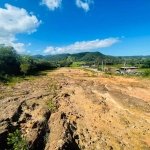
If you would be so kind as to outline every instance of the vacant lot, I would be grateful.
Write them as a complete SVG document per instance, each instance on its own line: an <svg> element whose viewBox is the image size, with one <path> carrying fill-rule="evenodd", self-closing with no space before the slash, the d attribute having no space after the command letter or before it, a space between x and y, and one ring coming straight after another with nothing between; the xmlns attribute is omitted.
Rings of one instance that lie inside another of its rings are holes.
<svg viewBox="0 0 150 150"><path fill-rule="evenodd" d="M150 84L150 80L145 79L108 75L81 69L62 68L53 72L47 72L47 75L39 77L35 80L18 83L13 87L1 86L0 97L0 113L2 114L0 117L0 140L5 144L1 146L1 149L6 148L5 142L6 142L7 133L19 128L22 132L29 144L33 149L58 150L64 149L65 150L110 150L150 150ZM48 102L52 102L54 106L49 104Z"/></svg>

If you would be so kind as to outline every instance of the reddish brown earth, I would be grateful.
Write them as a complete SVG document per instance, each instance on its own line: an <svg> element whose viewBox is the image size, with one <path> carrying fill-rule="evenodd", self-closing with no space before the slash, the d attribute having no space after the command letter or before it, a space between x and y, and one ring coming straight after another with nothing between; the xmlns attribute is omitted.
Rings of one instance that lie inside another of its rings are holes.
<svg viewBox="0 0 150 150"><path fill-rule="evenodd" d="M130 77L108 75L100 73L96 73L81 69L62 68L53 72L49 72L46 76L41 76L34 80L17 83L14 87L2 86L0 88L0 110L1 114L0 119L0 144L1 142L0 149L4 149L7 148L6 140L8 132L13 132L17 129L20 129L32 149L47 150L150 150L150 80ZM56 108L55 111L49 111L46 103L50 101L51 99Z"/></svg>

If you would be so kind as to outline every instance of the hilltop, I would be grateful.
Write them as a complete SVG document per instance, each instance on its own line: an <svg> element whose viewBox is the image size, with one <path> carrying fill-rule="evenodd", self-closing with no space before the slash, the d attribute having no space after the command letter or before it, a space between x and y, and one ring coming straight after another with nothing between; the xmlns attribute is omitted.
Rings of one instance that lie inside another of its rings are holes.
<svg viewBox="0 0 150 150"><path fill-rule="evenodd" d="M34 58L43 59L54 61L61 61L69 59L72 61L86 61L84 62L89 61L95 61L97 59L115 59L116 57L105 55L99 52L81 52L83 53L69 54L65 54L49 55L44 56L42 55L35 55L33 56Z"/></svg>

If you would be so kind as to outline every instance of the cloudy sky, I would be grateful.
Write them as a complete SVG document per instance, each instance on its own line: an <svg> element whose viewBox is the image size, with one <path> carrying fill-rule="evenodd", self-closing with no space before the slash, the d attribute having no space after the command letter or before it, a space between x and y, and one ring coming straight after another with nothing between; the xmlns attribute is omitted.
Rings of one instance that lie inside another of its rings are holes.
<svg viewBox="0 0 150 150"><path fill-rule="evenodd" d="M117 56L130 55L150 55L150 0L32 0L0 0L0 44L11 45L20 53L30 53L31 55L38 54L46 55L50 54L75 53L89 51L99 51L104 54Z"/></svg>

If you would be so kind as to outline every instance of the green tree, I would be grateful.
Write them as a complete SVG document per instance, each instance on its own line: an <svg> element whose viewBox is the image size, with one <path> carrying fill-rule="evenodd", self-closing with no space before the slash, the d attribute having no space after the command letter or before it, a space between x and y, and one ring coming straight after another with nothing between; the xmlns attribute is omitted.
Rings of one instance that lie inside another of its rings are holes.
<svg viewBox="0 0 150 150"><path fill-rule="evenodd" d="M19 56L13 47L6 47L2 46L4 47L0 47L0 70L1 74L5 74L12 75L18 74L20 70L19 66L20 64L19 60L20 58L20 54Z"/></svg>
<svg viewBox="0 0 150 150"><path fill-rule="evenodd" d="M143 64L142 68L150 68L150 59L146 60Z"/></svg>
<svg viewBox="0 0 150 150"><path fill-rule="evenodd" d="M30 68L30 64L28 63L24 63L20 65L21 71L22 72L24 73L24 77L25 76Z"/></svg>
<svg viewBox="0 0 150 150"><path fill-rule="evenodd" d="M22 55L21 58L20 71L24 73L24 76L27 74L30 69L31 64L30 61L30 56L26 55Z"/></svg>

